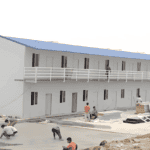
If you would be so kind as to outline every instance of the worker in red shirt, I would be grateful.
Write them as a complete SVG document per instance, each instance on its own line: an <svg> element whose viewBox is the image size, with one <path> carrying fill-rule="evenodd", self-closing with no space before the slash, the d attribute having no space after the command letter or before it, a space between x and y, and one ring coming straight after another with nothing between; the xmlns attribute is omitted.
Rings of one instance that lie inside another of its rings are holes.
<svg viewBox="0 0 150 150"><path fill-rule="evenodd" d="M85 115L85 122L87 119L87 117L90 123L90 108L89 103L86 103L86 106L84 107Z"/></svg>
<svg viewBox="0 0 150 150"><path fill-rule="evenodd" d="M63 146L63 150L77 150L78 147L76 143L75 145L74 141L73 143L71 137L69 137L68 136L67 141L69 144L67 147Z"/></svg>

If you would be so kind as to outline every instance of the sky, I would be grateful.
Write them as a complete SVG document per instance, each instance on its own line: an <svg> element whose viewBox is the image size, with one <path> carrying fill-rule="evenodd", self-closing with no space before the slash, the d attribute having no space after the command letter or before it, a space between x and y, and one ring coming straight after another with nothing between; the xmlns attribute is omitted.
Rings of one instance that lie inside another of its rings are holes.
<svg viewBox="0 0 150 150"><path fill-rule="evenodd" d="M150 4L150 0L23 0L6 0L4 1L0 0L0 35L5 36L21 38L37 40L44 41L55 41L60 43L76 45L94 47L132 52L136 52L150 54L150 10L149 8Z"/></svg>

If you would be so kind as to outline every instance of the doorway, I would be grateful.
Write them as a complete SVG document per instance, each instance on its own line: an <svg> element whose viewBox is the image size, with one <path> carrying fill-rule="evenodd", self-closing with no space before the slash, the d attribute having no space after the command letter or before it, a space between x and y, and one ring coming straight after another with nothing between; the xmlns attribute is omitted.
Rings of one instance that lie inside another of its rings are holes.
<svg viewBox="0 0 150 150"><path fill-rule="evenodd" d="M145 98L144 100L146 103L147 99L147 91L145 91Z"/></svg>
<svg viewBox="0 0 150 150"><path fill-rule="evenodd" d="M117 91L115 91L115 109L117 109Z"/></svg>
<svg viewBox="0 0 150 150"><path fill-rule="evenodd" d="M77 112L77 93L72 93L72 113Z"/></svg>
<svg viewBox="0 0 150 150"><path fill-rule="evenodd" d="M97 110L99 110L98 101L98 92L93 92L93 106L95 106Z"/></svg>
<svg viewBox="0 0 150 150"><path fill-rule="evenodd" d="M52 101L52 94L46 94L45 107L45 115L51 115Z"/></svg>
<svg viewBox="0 0 150 150"><path fill-rule="evenodd" d="M133 107L133 94L131 90L131 107Z"/></svg>

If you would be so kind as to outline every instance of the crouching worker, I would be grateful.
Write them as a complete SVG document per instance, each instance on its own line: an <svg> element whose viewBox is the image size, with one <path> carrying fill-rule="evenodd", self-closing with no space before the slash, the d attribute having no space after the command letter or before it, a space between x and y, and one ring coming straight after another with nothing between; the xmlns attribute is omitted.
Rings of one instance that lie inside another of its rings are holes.
<svg viewBox="0 0 150 150"><path fill-rule="evenodd" d="M95 107L94 105L92 113L90 115L91 120L92 118L95 119L97 118L97 115L98 113Z"/></svg>
<svg viewBox="0 0 150 150"><path fill-rule="evenodd" d="M11 135L12 136L13 136L17 133L17 129L11 126L1 125L1 127L3 130L0 138L2 138L4 136L9 139Z"/></svg>
<svg viewBox="0 0 150 150"><path fill-rule="evenodd" d="M8 126L13 126L18 122L7 118L5 121L5 122L7 125Z"/></svg>
<svg viewBox="0 0 150 150"><path fill-rule="evenodd" d="M67 141L69 144L67 147L63 146L63 150L77 150L78 147L76 143L75 145L74 141L73 143L71 137L69 137L68 136Z"/></svg>
<svg viewBox="0 0 150 150"><path fill-rule="evenodd" d="M55 138L55 134L57 134L58 135L60 140L62 140L62 137L60 132L60 128L57 126L55 127L52 128L52 129L54 140Z"/></svg>

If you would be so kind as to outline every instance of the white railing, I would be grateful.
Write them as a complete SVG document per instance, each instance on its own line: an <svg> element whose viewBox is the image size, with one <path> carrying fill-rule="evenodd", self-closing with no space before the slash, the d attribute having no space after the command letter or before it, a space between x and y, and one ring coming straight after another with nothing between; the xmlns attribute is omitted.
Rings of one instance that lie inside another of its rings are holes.
<svg viewBox="0 0 150 150"><path fill-rule="evenodd" d="M53 80L62 79L65 83L65 80L70 79L75 80L77 81L81 79L85 79L89 82L91 80L96 80L98 81L102 79L107 79L107 75L108 73L108 82L111 80L125 80L126 82L129 80L142 80L140 81L146 80L150 80L150 72L142 71L124 71L112 70L107 73L106 72L106 70L90 69L85 69L67 68L58 68L52 67L54 68L48 67L25 67L24 70L24 79L27 80L34 80L36 83L38 79L39 80Z"/></svg>

